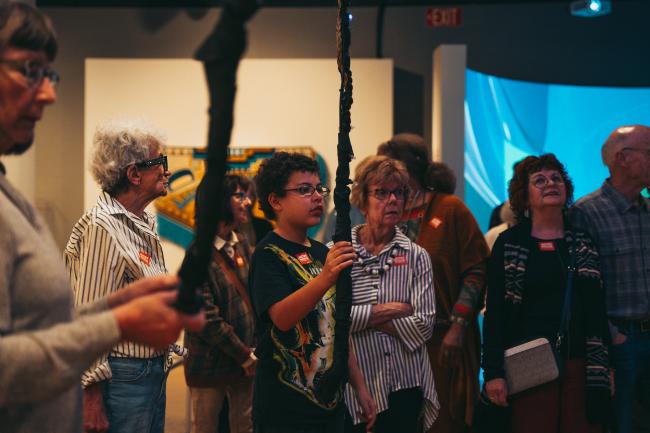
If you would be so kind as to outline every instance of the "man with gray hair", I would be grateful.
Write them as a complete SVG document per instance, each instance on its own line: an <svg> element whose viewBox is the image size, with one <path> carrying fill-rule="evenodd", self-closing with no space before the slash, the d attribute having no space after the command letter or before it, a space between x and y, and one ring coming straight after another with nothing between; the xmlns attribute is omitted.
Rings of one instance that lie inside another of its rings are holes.
<svg viewBox="0 0 650 433"><path fill-rule="evenodd" d="M634 409L637 404L636 395L642 395L643 412L650 413L650 201L641 195L642 190L650 185L650 128L642 125L621 126L610 134L602 148L602 158L611 175L599 189L577 201L571 211L574 224L590 233L598 247L601 259L602 278L605 286L611 337L610 355L615 382L615 404L618 433L628 433L634 431Z"/></svg>
<svg viewBox="0 0 650 433"><path fill-rule="evenodd" d="M85 213L75 225L64 253L65 262L75 294L75 305L79 306L102 298L116 292L133 280L167 273L161 244L156 229L156 218L144 210L155 198L166 195L169 176L167 157L163 153L163 139L160 133L143 121L124 120L110 122L99 127L94 136L94 150L91 160L91 173L102 190L96 205ZM119 433L164 433L166 371L169 366L166 351L124 340L114 346L111 351L101 356L82 376L84 391L84 424L87 431Z"/></svg>

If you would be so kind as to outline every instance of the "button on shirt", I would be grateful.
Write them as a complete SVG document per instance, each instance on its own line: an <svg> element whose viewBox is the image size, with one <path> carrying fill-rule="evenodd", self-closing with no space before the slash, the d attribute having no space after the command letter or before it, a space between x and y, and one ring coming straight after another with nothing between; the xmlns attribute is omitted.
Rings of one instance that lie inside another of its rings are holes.
<svg viewBox="0 0 650 433"><path fill-rule="evenodd" d="M425 429L432 425L437 416L439 405L434 385L434 380L425 344L431 336L435 318L435 307L432 266L428 252L412 242L398 229L392 241L375 257L361 245L358 235L359 225L352 230L352 244L359 257L351 269L353 303L351 313L351 339L357 359L370 393L375 399L378 413L388 409L388 395L399 390L417 387L421 388L424 400L424 413ZM414 311L413 315L392 320L398 335L393 336L368 327L372 306L390 302L410 303ZM355 424L361 422L361 410L349 383L346 387L345 400Z"/></svg>
<svg viewBox="0 0 650 433"><path fill-rule="evenodd" d="M650 317L650 200L642 197L635 203L630 202L606 180L601 188L579 200L572 209L571 215L573 223L586 231L593 237L600 254L602 277L606 292L608 315L615 318L636 319Z"/></svg>
<svg viewBox="0 0 650 433"><path fill-rule="evenodd" d="M74 291L75 306L82 305L100 299L138 279L167 273L159 237L156 231L155 217L145 212L141 218L130 212L119 202L104 191L98 199L97 204L81 217L73 229L71 236L64 252L64 259ZM82 376L82 385L86 387L94 383L111 379L112 375L108 362L108 356L149 359L166 354L165 350L158 350L142 344L124 341L115 346L111 352L103 355Z"/></svg>

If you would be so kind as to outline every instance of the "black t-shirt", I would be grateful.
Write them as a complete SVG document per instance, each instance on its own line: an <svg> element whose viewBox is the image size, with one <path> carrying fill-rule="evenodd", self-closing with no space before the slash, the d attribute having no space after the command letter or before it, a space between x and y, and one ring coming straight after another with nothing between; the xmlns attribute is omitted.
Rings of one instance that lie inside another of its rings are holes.
<svg viewBox="0 0 650 433"><path fill-rule="evenodd" d="M542 336L547 338L554 344L559 327L564 303L567 278L567 267L569 263L569 253L568 246L564 239L544 240L533 238L533 246L528 260L525 281L525 290L523 298L523 313L522 340L528 340L532 338ZM575 326L579 322L581 314L578 300L579 294L574 288L572 295L572 310L571 314L570 331L564 340L561 350L565 357L571 358L584 354L583 344L584 340L581 336L580 328ZM570 356L567 356L568 343L570 347Z"/></svg>
<svg viewBox="0 0 650 433"><path fill-rule="evenodd" d="M258 243L252 258L249 286L252 302L257 318L258 346L255 353L259 359L256 371L253 405L253 417L256 422L268 425L297 425L320 424L339 414L342 388L332 401L320 401L314 392L314 386L331 366L333 358L335 295L335 287L331 288L316 305L312 311L289 331L283 332L274 326L268 314L269 307L282 300L320 274L328 252L327 246L309 238L310 248L287 240L272 231Z"/></svg>

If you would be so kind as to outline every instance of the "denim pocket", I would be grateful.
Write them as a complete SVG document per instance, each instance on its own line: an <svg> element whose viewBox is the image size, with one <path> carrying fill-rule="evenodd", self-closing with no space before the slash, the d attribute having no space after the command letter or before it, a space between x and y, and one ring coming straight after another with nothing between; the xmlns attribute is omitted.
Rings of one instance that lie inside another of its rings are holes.
<svg viewBox="0 0 650 433"><path fill-rule="evenodd" d="M138 360L128 359L112 358L108 360L112 373L112 381L117 382L133 382L141 379L149 374L149 360Z"/></svg>

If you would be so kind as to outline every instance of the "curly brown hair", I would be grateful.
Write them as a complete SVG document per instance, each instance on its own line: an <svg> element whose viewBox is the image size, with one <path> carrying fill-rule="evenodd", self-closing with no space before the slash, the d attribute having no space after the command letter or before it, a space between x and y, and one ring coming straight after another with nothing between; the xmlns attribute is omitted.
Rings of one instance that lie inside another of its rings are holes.
<svg viewBox="0 0 650 433"><path fill-rule="evenodd" d="M513 177L509 182L508 189L510 205L518 220L520 221L525 218L528 207L528 187L530 179L530 175L538 172L544 169L557 170L563 178L566 190L566 197L565 208L570 206L573 202L573 198L574 186L563 164L558 160L554 154L550 153L539 156L528 156L515 165Z"/></svg>

